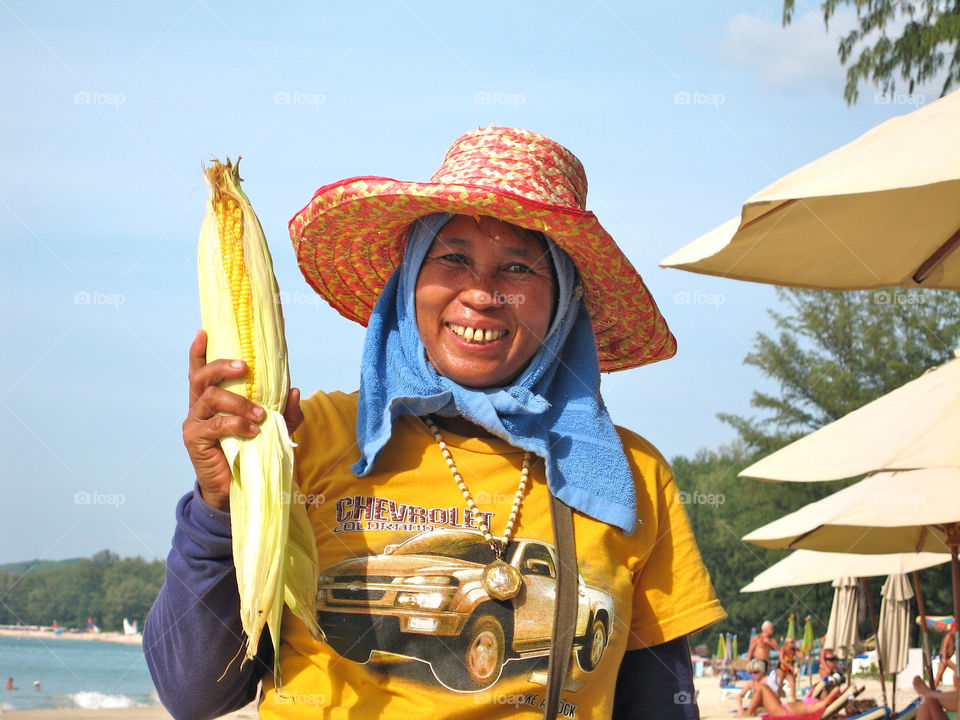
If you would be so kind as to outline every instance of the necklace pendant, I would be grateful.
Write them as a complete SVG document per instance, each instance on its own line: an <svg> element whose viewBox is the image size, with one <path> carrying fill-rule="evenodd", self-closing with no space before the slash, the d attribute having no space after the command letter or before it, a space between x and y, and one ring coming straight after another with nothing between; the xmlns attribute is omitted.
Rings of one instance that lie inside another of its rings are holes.
<svg viewBox="0 0 960 720"><path fill-rule="evenodd" d="M498 558L484 568L481 579L483 587L490 596L498 600L510 600L519 593L522 581L519 571L511 565Z"/></svg>

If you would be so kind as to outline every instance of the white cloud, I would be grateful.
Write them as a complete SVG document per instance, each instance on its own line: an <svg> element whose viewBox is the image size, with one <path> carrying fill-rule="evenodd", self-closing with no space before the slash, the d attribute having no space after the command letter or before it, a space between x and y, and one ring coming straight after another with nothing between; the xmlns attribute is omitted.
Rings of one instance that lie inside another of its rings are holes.
<svg viewBox="0 0 960 720"><path fill-rule="evenodd" d="M829 31L825 28L819 9L794 18L790 26L782 27L781 22L746 14L737 15L728 22L724 36L718 44L717 51L721 58L733 67L745 68L758 74L765 87L782 90L800 89L814 82L821 83L826 80L842 83L846 70L840 65L837 49L840 38L855 26L856 20L852 12L839 12L831 19Z"/></svg>

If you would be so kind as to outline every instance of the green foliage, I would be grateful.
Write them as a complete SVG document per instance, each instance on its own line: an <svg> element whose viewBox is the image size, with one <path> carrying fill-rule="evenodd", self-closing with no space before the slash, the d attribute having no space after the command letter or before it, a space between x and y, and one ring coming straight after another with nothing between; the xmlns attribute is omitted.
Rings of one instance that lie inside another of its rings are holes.
<svg viewBox="0 0 960 720"><path fill-rule="evenodd" d="M859 26L841 39L838 50L841 63L846 65L859 45L861 49L856 61L848 67L844 96L848 104L856 103L859 95L858 86L861 80L869 80L886 95L894 96L897 72L907 84L910 94L919 85L935 77L946 64L946 52L952 51L941 95L945 94L960 82L960 0L824 0L821 6L826 27L839 7L851 5L856 11ZM782 24L787 25L791 22L795 8L795 0L784 0ZM905 22L900 37L890 37L887 30L901 22Z"/></svg>
<svg viewBox="0 0 960 720"><path fill-rule="evenodd" d="M781 638L790 612L796 612L800 628L804 617L811 614L816 636L825 633L833 592L828 583L741 595L739 589L790 551L767 550L739 540L746 533L856 481L820 483L769 483L737 477L740 471L763 456L919 376L926 369L954 358L952 350L960 344L960 294L949 291L908 291L900 289L844 293L780 288L778 292L785 311L771 313L779 333L776 339L760 333L745 360L777 383L780 393L754 392L751 404L766 414L759 419L720 415L739 432L737 442L715 451L701 451L692 458L676 457L672 464L699 546L729 619L697 634L692 640L715 647L717 632L738 633L743 651L751 629L766 619L773 621ZM922 589L929 614L951 614L952 603L948 564L921 572ZM879 613L881 577L871 582L871 593ZM872 634L865 616L862 636Z"/></svg>
<svg viewBox="0 0 960 720"><path fill-rule="evenodd" d="M55 620L62 626L84 628L89 616L104 630L121 631L123 617L136 621L141 626L163 582L165 566L161 561L148 562L140 558L122 558L105 549L91 558L54 563L12 563L13 570L0 569L0 624L49 625Z"/></svg>
<svg viewBox="0 0 960 720"><path fill-rule="evenodd" d="M960 294L952 291L895 289L855 292L842 292L778 288L778 296L790 312L769 311L780 334L776 339L759 332L752 350L743 361L760 369L763 374L779 383L779 395L754 391L750 405L767 412L767 417L757 420L721 413L720 418L735 428L743 443L765 455L918 377L924 370L952 359L954 350L960 343Z"/></svg>

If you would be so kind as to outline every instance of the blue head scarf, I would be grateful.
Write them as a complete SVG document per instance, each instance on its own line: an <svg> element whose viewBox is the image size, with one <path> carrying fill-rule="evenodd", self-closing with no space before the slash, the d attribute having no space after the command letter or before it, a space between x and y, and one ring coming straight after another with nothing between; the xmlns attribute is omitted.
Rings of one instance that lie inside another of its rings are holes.
<svg viewBox="0 0 960 720"><path fill-rule="evenodd" d="M568 254L547 238L557 280L557 302L553 322L537 353L513 384L498 388L468 389L438 374L428 360L416 321L414 292L420 268L437 233L453 215L439 212L416 220L408 233L404 260L388 281L369 317L362 360L357 429L361 458L351 467L358 477L371 472L380 452L389 440L395 420L402 414L461 416L519 448L543 457L549 491L570 507L631 533L637 520L634 481L624 450L600 395L598 355L589 315L578 294L576 268Z"/></svg>

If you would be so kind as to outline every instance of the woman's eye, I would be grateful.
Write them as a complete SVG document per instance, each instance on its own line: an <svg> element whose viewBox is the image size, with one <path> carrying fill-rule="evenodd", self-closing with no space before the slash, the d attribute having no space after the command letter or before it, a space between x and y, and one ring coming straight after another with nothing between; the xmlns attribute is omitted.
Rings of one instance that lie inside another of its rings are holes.
<svg viewBox="0 0 960 720"><path fill-rule="evenodd" d="M526 274L535 272L532 268L522 263L517 262L508 264L505 268L506 271L511 273Z"/></svg>
<svg viewBox="0 0 960 720"><path fill-rule="evenodd" d="M450 263L462 265L466 265L470 264L469 258L465 255L458 253L449 253L439 257L439 259Z"/></svg>

